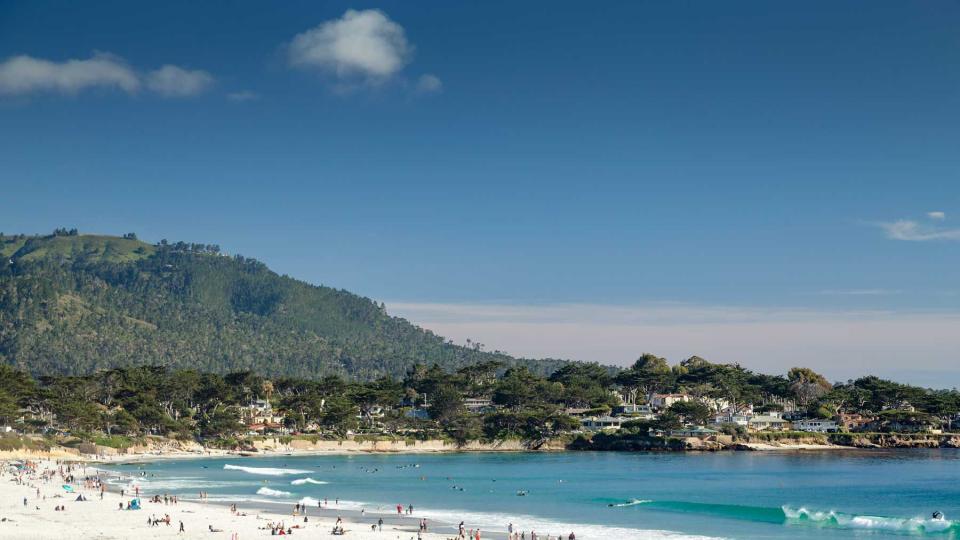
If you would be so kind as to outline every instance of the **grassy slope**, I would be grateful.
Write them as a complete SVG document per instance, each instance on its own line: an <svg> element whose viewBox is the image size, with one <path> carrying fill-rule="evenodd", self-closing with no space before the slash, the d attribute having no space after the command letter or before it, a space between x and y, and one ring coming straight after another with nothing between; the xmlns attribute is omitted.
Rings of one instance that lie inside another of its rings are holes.
<svg viewBox="0 0 960 540"><path fill-rule="evenodd" d="M32 237L19 238L7 236L0 239L0 251L5 257L18 259L27 262L47 258L54 259L71 260L82 254L105 261L118 263L135 261L151 255L155 250L154 246L137 240L101 235L80 235L78 236Z"/></svg>
<svg viewBox="0 0 960 540"><path fill-rule="evenodd" d="M17 364L38 373L52 371L76 373L133 363L160 363L219 371L250 367L269 374L318 375L337 371L368 378L386 372L398 375L415 362L439 363L448 369L496 358L513 364L514 358L466 350L386 313L373 302L345 291L305 283L278 275L259 265L206 254L193 255L177 251L160 252L150 244L116 237L83 235L31 237L15 236L0 237L0 254L19 263L9 282L0 273L0 307L4 306L4 288L15 293L6 295L7 309L0 313L0 361ZM563 362L521 361L539 370L549 371ZM89 267L89 261L100 261L107 266ZM30 269L39 261L46 269ZM85 261L78 267L71 264L81 259Z"/></svg>

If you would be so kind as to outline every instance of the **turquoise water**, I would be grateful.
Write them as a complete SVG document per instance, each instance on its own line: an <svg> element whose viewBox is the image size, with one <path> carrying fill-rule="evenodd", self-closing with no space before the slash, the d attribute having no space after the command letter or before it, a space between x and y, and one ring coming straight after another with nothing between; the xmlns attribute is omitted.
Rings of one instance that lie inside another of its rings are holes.
<svg viewBox="0 0 960 540"><path fill-rule="evenodd" d="M896 451L843 451L800 453L765 453L759 452L668 454L621 453L374 455L207 459L109 467L123 473L147 472L141 487L147 493L176 493L189 500L202 489L209 492L211 500L238 501L247 508L279 502L287 506L304 499L313 507L317 500L340 498L340 510L366 508L366 521L374 521L376 512L394 513L396 504L414 504L415 514L455 524L463 518L469 527L479 526L488 531L503 531L511 521L520 530L566 535L573 529L579 539L614 538L741 538L745 539L903 537L960 538L960 508L960 450L900 450ZM948 521L929 519L935 509L944 513Z"/></svg>

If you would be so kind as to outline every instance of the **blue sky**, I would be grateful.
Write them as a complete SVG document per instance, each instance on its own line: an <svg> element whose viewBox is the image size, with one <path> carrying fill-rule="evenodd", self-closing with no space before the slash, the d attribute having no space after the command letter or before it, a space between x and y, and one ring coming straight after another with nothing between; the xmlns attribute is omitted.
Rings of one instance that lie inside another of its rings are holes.
<svg viewBox="0 0 960 540"><path fill-rule="evenodd" d="M871 371L930 384L960 384L957 265L960 261L960 34L957 2L719 2L523 3L505 2L263 3L0 2L0 231L42 233L62 225L88 231L218 243L227 251L257 257L279 272L385 300L392 311L463 341L466 336L517 354L572 357L625 364L647 349L678 359L694 354L774 372L804 361L840 378Z"/></svg>

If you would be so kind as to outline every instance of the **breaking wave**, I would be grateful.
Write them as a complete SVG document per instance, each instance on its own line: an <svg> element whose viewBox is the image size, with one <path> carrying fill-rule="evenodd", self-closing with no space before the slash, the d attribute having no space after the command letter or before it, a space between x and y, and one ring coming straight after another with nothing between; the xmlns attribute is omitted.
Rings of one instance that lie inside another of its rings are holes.
<svg viewBox="0 0 960 540"><path fill-rule="evenodd" d="M229 470L237 470L252 474L275 476L303 474L311 473L311 471L299 469L276 468L254 467L241 466L229 464L225 464L222 469Z"/></svg>
<svg viewBox="0 0 960 540"><path fill-rule="evenodd" d="M814 510L803 507L794 507L786 505L779 507L762 507L675 501L659 501L632 499L623 503L608 505L612 507L639 506L647 508L682 513L690 513L756 522L779 523L790 526L812 526L830 528L913 534L938 534L948 532L960 532L960 521L919 517L897 517L877 516L840 512L832 510Z"/></svg>
<svg viewBox="0 0 960 540"><path fill-rule="evenodd" d="M328 484L328 482L315 480L312 478L303 478L301 479L296 479L291 481L291 485L299 485L310 484L321 485Z"/></svg>
<svg viewBox="0 0 960 540"><path fill-rule="evenodd" d="M259 495L281 497L291 496L291 493L286 491L278 490L266 487L261 487L255 492Z"/></svg>

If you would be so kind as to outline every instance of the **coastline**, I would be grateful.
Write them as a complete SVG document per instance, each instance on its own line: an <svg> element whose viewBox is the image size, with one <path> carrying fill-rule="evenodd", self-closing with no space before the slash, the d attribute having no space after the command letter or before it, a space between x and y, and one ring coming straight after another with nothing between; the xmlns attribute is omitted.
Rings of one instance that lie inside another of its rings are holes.
<svg viewBox="0 0 960 540"><path fill-rule="evenodd" d="M194 442L179 447L167 441L161 444L120 449L87 444L80 448L56 446L46 450L30 449L26 448L0 451L0 460L61 460L65 462L88 462L121 463L163 460L197 459L214 457L225 458L375 454L500 453L540 453L596 451L623 452L647 451L660 452L702 452L755 451L770 452L932 448L960 448L960 435L939 435L921 436L905 434L884 434L879 437L858 437L853 433L847 444L795 439L752 441L736 441L726 444L707 444L697 439L678 440L676 447L659 446L610 448L570 447L559 444L546 444L533 449L521 441L503 441L495 443L469 443L465 445L451 444L445 441L419 441L414 445L393 441L366 441L360 442L348 440L311 442L306 440L294 440L287 444L258 444L255 450L230 450L204 447Z"/></svg>
<svg viewBox="0 0 960 540"><path fill-rule="evenodd" d="M344 509L320 509L308 507L303 513L292 515L294 501L274 503L237 502L237 512L231 512L229 501L207 502L180 499L176 504L150 501L149 496L163 494L141 493L141 510L120 510L118 505L125 504L133 498L127 492L125 497L108 487L104 491L83 479L106 475L89 462L67 464L53 460L32 460L33 469L19 478L5 466L13 460L0 460L3 469L0 473L0 539L13 538L22 539L75 538L122 539L134 536L142 538L247 538L272 535L269 524L281 522L292 530L292 534L330 535L338 516L342 517L347 536L359 540L407 539L417 537L418 516L392 517L385 512L382 530L372 530L371 526L381 514L371 514L362 523L360 513ZM432 524L433 529L440 525L447 533L427 532L422 534L423 540L440 540L451 537L451 524ZM170 517L170 525L162 522L154 527L147 523L151 515L159 518ZM483 532L486 539L504 536ZM82 495L86 501L76 501L77 495ZM62 511L53 509L62 505L66 508ZM74 481L66 481L71 473ZM178 529L182 521L184 533Z"/></svg>

